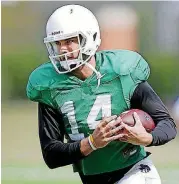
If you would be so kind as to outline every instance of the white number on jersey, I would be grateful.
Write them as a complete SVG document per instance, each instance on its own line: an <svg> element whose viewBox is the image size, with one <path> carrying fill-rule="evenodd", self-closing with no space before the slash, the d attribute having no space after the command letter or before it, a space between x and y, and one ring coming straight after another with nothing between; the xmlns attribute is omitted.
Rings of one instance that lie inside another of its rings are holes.
<svg viewBox="0 0 179 184"><path fill-rule="evenodd" d="M95 128L100 121L96 121L97 117L101 110L102 116L103 117L111 116L111 95L100 95L98 96L97 96L95 101L89 113L87 118L87 122L89 129L95 129ZM75 116L75 112L74 105L73 101L67 101L69 102L65 102L61 108L62 113L67 114L68 120L71 126L71 130L72 134L68 135L70 136L72 140L82 140L80 139L84 138L84 134L78 132L78 125Z"/></svg>

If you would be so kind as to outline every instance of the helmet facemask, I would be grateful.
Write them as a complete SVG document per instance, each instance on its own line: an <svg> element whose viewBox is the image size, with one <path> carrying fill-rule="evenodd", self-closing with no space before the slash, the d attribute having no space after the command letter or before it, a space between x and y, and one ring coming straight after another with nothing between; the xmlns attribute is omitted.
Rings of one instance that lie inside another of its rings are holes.
<svg viewBox="0 0 179 184"><path fill-rule="evenodd" d="M86 43L87 39L83 33L79 32L77 33L75 33L67 35L54 35L50 37L46 37L44 40L44 44L45 43L49 53L49 57L52 63L56 70L59 74L66 73L70 72L78 68L82 65L86 63L94 54L94 52L88 52L86 55ZM78 49L74 50L73 51L61 54L59 52L58 47L56 43L58 41L74 38L75 37L77 37L78 41L78 45L79 45ZM68 56L78 53L78 56L74 59L72 59ZM93 50L92 48L91 51Z"/></svg>

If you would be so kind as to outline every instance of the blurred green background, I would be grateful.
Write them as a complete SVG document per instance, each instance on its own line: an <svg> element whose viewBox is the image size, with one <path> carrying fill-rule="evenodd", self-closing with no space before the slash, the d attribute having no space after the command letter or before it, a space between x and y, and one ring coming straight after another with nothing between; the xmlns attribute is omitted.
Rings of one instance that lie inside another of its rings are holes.
<svg viewBox="0 0 179 184"><path fill-rule="evenodd" d="M48 57L43 40L45 36L45 28L46 22L51 13L57 8L71 2L27 2L17 1L13 2L1 1L1 16L1 24L2 42L1 57L2 87L1 86L2 97L2 184L31 184L62 183L66 184L73 183L80 183L78 175L73 173L71 166L60 168L53 170L48 169L42 158L38 136L38 128L36 104L27 100L25 88L27 83L29 74L39 65L47 61ZM151 75L149 81L152 86L162 99L167 106L172 115L174 100L179 94L179 76L178 72L179 68L179 34L176 34L179 30L179 2L77 2L73 1L73 4L80 4L90 9L97 15L101 6L124 6L132 8L136 13L139 21L138 28L138 50L150 64L151 68ZM177 184L179 177L179 138L177 138L164 146L151 148L149 149L152 153L152 158L159 171L163 184ZM177 125L179 120L174 116Z"/></svg>

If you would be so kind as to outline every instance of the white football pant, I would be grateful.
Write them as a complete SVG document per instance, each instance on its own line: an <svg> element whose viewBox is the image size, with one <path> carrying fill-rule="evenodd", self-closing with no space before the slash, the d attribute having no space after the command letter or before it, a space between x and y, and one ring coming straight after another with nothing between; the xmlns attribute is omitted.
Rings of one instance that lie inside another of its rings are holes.
<svg viewBox="0 0 179 184"><path fill-rule="evenodd" d="M152 162L149 158L146 158L142 160L134 165L124 176L121 180L115 183L116 184L161 184L161 180L159 175L155 167Z"/></svg>

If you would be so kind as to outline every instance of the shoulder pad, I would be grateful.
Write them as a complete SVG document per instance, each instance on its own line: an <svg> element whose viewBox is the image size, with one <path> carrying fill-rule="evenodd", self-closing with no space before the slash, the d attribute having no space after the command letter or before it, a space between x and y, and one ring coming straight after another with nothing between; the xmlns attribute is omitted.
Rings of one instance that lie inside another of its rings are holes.
<svg viewBox="0 0 179 184"><path fill-rule="evenodd" d="M51 63L49 63L49 62L42 65L37 68L30 74L26 89L27 96L30 100L38 102L42 102L48 104L48 105L52 105L50 90L50 87L53 82L53 78L54 80L57 76L58 75L54 69Z"/></svg>
<svg viewBox="0 0 179 184"><path fill-rule="evenodd" d="M115 57L113 56L115 58L114 61L112 61L114 71L120 75L131 75L131 77L135 80L147 80L150 74L150 69L148 64L141 55L136 52L127 50L116 50L115 52L114 50L112 54L116 56Z"/></svg>

